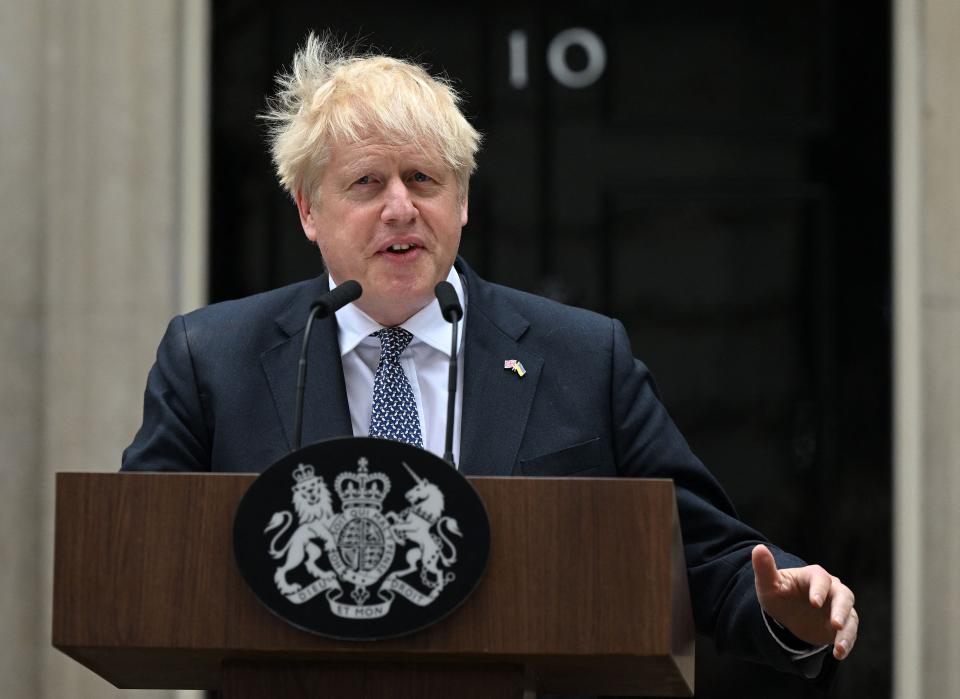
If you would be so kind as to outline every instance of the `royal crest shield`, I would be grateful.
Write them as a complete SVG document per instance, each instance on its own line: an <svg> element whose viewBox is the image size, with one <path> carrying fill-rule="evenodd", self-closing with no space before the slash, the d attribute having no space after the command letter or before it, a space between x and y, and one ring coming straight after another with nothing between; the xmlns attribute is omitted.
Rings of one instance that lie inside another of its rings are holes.
<svg viewBox="0 0 960 699"><path fill-rule="evenodd" d="M234 551L242 576L265 605L286 621L305 630L340 639L366 640L401 635L434 623L460 605L480 581L489 553L489 522L482 502L473 487L450 464L417 447L379 439L349 438L318 443L295 452L269 468L251 486L239 505L234 526Z"/></svg>

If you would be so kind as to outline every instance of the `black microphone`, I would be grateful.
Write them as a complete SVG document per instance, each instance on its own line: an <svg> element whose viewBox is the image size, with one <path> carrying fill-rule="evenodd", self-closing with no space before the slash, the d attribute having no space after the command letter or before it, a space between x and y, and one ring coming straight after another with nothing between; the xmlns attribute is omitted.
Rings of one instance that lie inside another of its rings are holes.
<svg viewBox="0 0 960 699"><path fill-rule="evenodd" d="M463 311L457 295L453 285L446 281L440 281L435 288L435 292L440 308L442 316L452 325L451 346L448 380L448 395L445 452L443 458L455 467L456 466L452 450L455 409L455 401L457 382L457 340L458 322L463 316Z"/></svg>
<svg viewBox="0 0 960 699"><path fill-rule="evenodd" d="M319 310L316 317L322 318L334 313L345 305L358 299L362 293L361 285L356 281L350 280L343 283L324 294L311 305L311 309L315 308Z"/></svg>
<svg viewBox="0 0 960 699"><path fill-rule="evenodd" d="M306 324L298 367L296 402L294 425L295 430L293 452L301 447L303 411L303 402L307 365L307 352L313 323L316 318L324 318L334 313L345 305L358 299L362 293L361 285L357 281L349 280L324 294L318 299L312 303Z"/></svg>
<svg viewBox="0 0 960 699"><path fill-rule="evenodd" d="M446 281L440 281L435 288L436 297L440 306L442 316L449 322L455 322L463 317L463 311L457 295L453 285Z"/></svg>

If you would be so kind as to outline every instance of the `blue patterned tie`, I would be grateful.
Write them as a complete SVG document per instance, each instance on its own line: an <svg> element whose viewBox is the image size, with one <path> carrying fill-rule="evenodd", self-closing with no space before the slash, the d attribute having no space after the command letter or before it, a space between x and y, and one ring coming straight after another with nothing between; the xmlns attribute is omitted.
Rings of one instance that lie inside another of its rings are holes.
<svg viewBox="0 0 960 699"><path fill-rule="evenodd" d="M373 398L369 436L385 438L422 447L422 438L418 412L412 388L400 363L399 358L413 338L411 333L401 327L389 327L371 334L380 338L381 348L379 364L374 379Z"/></svg>

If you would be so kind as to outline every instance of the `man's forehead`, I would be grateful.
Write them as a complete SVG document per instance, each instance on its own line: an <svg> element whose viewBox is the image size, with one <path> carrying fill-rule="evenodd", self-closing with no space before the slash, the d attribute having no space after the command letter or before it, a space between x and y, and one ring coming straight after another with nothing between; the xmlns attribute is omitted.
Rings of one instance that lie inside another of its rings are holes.
<svg viewBox="0 0 960 699"><path fill-rule="evenodd" d="M334 167L350 167L358 164L399 161L406 162L425 162L442 165L443 159L435 149L415 143L402 142L379 135L373 135L366 138L351 142L332 144L328 164Z"/></svg>

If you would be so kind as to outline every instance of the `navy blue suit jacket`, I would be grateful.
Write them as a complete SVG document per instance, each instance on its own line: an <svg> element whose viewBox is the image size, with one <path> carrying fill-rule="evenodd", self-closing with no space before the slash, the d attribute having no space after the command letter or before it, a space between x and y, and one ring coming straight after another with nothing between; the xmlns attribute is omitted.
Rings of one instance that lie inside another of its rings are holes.
<svg viewBox="0 0 960 699"><path fill-rule="evenodd" d="M739 520L721 486L691 451L661 403L647 367L633 357L624 327L617 320L486 282L459 259L456 264L466 284L468 306L465 348L460 470L466 475L605 476L673 478L675 484L696 625L723 651L797 673L798 668L765 629L754 588L750 549L764 538ZM295 387L299 351L310 303L327 289L327 275L241 300L220 303L171 320L146 386L143 425L123 457L123 470L259 472L289 452L292 446ZM318 322L311 340L304 418L303 443L352 434L335 322L333 317ZM528 373L522 379L502 366L507 358L520 360ZM803 561L773 548L779 566L803 565Z"/></svg>

